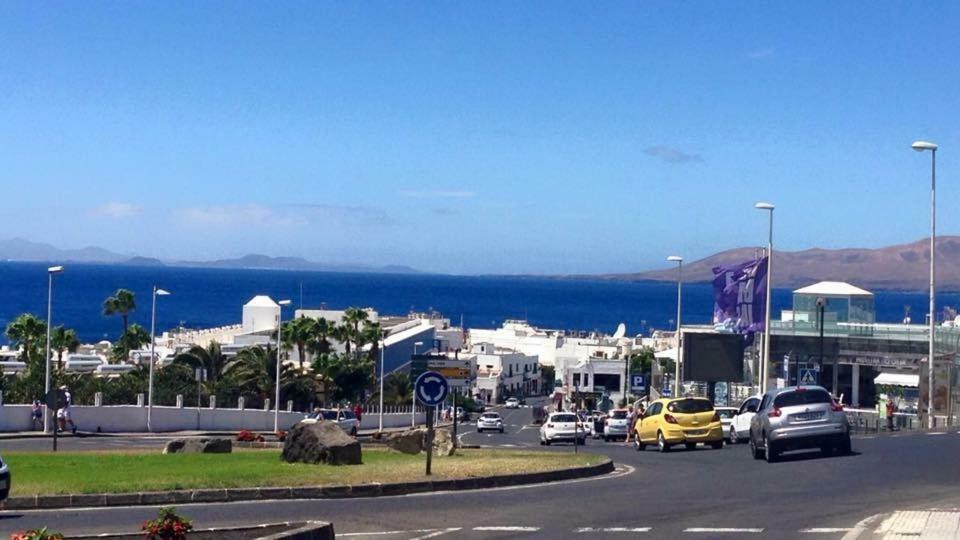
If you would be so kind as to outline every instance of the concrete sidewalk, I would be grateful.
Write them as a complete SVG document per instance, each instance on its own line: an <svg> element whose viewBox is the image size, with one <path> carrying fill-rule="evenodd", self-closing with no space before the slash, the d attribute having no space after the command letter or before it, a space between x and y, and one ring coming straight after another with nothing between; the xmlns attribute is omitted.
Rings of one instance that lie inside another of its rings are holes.
<svg viewBox="0 0 960 540"><path fill-rule="evenodd" d="M843 538L852 540L859 538L875 538L887 540L903 539L946 540L960 539L960 509L933 509L919 511L913 510L896 511L891 514L883 514L866 519L853 531Z"/></svg>

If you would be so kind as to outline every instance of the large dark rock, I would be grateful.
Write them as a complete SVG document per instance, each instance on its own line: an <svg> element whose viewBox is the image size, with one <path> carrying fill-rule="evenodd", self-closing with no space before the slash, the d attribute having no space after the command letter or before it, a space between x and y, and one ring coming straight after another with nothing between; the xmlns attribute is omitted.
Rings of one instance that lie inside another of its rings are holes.
<svg viewBox="0 0 960 540"><path fill-rule="evenodd" d="M423 443L426 433L426 428L416 428L397 433L393 433L386 439L386 445L392 449L407 454L419 454L423 449Z"/></svg>
<svg viewBox="0 0 960 540"><path fill-rule="evenodd" d="M361 447L359 442L345 433L337 423L328 421L313 423L298 423L287 433L283 448L282 457L286 462L299 462L316 464L321 463L336 465L358 465L362 463Z"/></svg>
<svg viewBox="0 0 960 540"><path fill-rule="evenodd" d="M192 438L190 439L174 439L167 442L163 451L164 454L181 453L232 453L232 442L230 439L216 438Z"/></svg>

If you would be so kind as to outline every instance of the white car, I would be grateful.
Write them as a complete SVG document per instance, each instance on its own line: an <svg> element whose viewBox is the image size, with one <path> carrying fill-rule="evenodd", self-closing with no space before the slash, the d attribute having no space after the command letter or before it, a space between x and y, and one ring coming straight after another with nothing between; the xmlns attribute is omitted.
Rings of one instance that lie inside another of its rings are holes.
<svg viewBox="0 0 960 540"><path fill-rule="evenodd" d="M310 414L301 422L306 423L315 423L322 420L332 421L337 422L341 429L348 434L355 437L357 435L360 423L353 411L342 409L320 409L319 412Z"/></svg>
<svg viewBox="0 0 960 540"><path fill-rule="evenodd" d="M0 457L0 501L5 500L7 497L11 487L10 484L10 472L7 464Z"/></svg>
<svg viewBox="0 0 960 540"><path fill-rule="evenodd" d="M550 414L540 429L540 445L549 445L555 442L565 441L585 446L587 437L590 431L588 426L579 420L576 414L568 412L555 412Z"/></svg>
<svg viewBox="0 0 960 540"><path fill-rule="evenodd" d="M520 405L519 400L516 398L510 398L505 401L505 408L512 409L518 409Z"/></svg>
<svg viewBox="0 0 960 540"><path fill-rule="evenodd" d="M725 440L730 441L730 428L734 418L740 410L736 407L719 406L714 409L720 418Z"/></svg>
<svg viewBox="0 0 960 540"><path fill-rule="evenodd" d="M725 435L733 445L739 442L744 442L749 439L750 424L757 411L762 396L756 395L749 398L742 403L736 413L731 420L729 426L724 426L726 430Z"/></svg>
<svg viewBox="0 0 960 540"><path fill-rule="evenodd" d="M603 441L609 441L614 438L626 438L629 430L629 411L625 409L612 409L608 414L604 424L603 435Z"/></svg>
<svg viewBox="0 0 960 540"><path fill-rule="evenodd" d="M481 414L477 421L477 433L487 430L499 431L500 433L504 433L504 429L502 417L497 412L489 412Z"/></svg>

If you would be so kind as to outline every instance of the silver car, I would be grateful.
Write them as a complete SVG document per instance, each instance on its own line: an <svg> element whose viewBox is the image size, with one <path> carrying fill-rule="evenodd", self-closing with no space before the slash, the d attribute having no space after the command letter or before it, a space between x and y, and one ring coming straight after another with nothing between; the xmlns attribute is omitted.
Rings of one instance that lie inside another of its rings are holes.
<svg viewBox="0 0 960 540"><path fill-rule="evenodd" d="M755 459L765 459L769 462L776 461L783 452L800 449L819 448L828 455L835 451L845 455L851 452L849 425L841 404L836 403L826 388L818 386L800 386L770 390L763 396L755 416L751 419L749 439L751 450Z"/></svg>

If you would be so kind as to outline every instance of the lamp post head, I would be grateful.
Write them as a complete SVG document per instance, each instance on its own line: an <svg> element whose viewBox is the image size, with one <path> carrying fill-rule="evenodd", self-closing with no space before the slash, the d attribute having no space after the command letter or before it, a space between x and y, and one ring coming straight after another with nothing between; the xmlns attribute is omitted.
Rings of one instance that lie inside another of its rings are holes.
<svg viewBox="0 0 960 540"><path fill-rule="evenodd" d="M291 300L287 299L283 300L281 300L277 302L279 306L287 306L291 305Z"/></svg>
<svg viewBox="0 0 960 540"><path fill-rule="evenodd" d="M168 291L163 289L157 288L155 288L155 292L154 290L155 295L160 296L166 296L172 294Z"/></svg>
<svg viewBox="0 0 960 540"><path fill-rule="evenodd" d="M423 342L421 341L417 341L419 342L415 342L414 345L419 347L423 345Z"/></svg>
<svg viewBox="0 0 960 540"><path fill-rule="evenodd" d="M48 273L51 274L58 274L63 272L65 267L61 266L52 266L47 269Z"/></svg>
<svg viewBox="0 0 960 540"><path fill-rule="evenodd" d="M754 205L756 209L773 211L775 207L772 203L766 202L758 202Z"/></svg>
<svg viewBox="0 0 960 540"><path fill-rule="evenodd" d="M670 255L672 256L668 256L666 260L669 262L678 262L678 263L683 261L683 257L674 255Z"/></svg>
<svg viewBox="0 0 960 540"><path fill-rule="evenodd" d="M922 141L918 140L918 141L913 142L911 146L915 151L920 152L927 150L934 151L938 150L938 145L934 143L926 141Z"/></svg>

